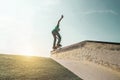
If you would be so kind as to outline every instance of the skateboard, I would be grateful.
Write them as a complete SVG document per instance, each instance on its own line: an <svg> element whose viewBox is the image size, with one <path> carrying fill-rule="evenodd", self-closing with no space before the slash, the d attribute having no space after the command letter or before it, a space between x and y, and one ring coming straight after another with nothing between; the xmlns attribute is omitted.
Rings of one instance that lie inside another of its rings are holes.
<svg viewBox="0 0 120 80"><path fill-rule="evenodd" d="M62 47L63 46L59 46L58 48L57 46L57 49L61 49Z"/></svg>
<svg viewBox="0 0 120 80"><path fill-rule="evenodd" d="M55 49L52 50L54 51L62 49L62 46L59 46Z"/></svg>

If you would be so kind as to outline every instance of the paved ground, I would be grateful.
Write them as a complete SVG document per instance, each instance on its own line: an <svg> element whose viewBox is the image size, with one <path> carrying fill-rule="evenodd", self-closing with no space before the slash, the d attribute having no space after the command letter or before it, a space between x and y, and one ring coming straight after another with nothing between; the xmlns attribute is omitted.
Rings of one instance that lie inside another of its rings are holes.
<svg viewBox="0 0 120 80"><path fill-rule="evenodd" d="M120 80L120 73L116 72L101 66L96 65L91 63L85 62L81 62L71 61L54 59L55 60L59 63L66 67L67 68L80 77L85 80Z"/></svg>

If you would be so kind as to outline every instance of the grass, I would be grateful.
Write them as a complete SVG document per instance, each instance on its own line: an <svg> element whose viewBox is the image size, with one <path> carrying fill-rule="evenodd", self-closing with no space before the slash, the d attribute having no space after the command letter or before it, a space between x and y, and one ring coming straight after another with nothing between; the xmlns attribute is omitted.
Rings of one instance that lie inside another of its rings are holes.
<svg viewBox="0 0 120 80"><path fill-rule="evenodd" d="M0 80L83 80L81 79L77 76L68 70L64 67L59 64L50 58L38 57L30 57L22 56L12 55L8 55L0 54Z"/></svg>

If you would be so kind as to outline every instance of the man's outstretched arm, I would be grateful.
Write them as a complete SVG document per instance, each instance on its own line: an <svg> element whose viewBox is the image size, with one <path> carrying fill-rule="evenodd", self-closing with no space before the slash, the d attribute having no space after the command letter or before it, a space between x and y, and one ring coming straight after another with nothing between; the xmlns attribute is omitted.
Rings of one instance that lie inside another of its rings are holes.
<svg viewBox="0 0 120 80"><path fill-rule="evenodd" d="M61 17L58 21L57 26L59 26L61 20L62 20L64 16L62 14Z"/></svg>

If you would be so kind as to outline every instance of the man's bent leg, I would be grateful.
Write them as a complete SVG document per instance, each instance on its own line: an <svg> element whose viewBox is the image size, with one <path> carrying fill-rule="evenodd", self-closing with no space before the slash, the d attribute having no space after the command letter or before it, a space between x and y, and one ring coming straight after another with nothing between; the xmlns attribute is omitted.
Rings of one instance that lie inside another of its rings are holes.
<svg viewBox="0 0 120 80"><path fill-rule="evenodd" d="M52 32L52 33L54 40L53 45L53 49L56 49L56 34Z"/></svg>
<svg viewBox="0 0 120 80"><path fill-rule="evenodd" d="M61 43L61 35L58 33L57 32L58 40L57 46L61 46L60 41Z"/></svg>

